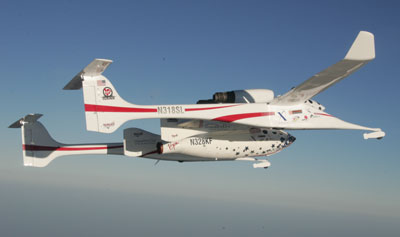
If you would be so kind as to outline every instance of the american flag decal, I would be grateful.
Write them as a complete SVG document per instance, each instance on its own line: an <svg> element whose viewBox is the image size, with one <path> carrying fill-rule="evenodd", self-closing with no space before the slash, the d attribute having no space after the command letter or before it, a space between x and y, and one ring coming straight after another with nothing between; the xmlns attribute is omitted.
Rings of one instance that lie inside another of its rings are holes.
<svg viewBox="0 0 400 237"><path fill-rule="evenodd" d="M105 86L106 85L106 81L104 80L97 80L97 86Z"/></svg>

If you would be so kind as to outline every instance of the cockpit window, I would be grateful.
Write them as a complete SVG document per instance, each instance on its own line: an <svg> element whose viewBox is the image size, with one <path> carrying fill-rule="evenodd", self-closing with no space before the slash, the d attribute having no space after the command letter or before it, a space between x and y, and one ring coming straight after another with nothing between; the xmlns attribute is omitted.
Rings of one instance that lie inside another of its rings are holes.
<svg viewBox="0 0 400 237"><path fill-rule="evenodd" d="M310 104L311 103L312 104L313 103L312 100L308 100Z"/></svg>

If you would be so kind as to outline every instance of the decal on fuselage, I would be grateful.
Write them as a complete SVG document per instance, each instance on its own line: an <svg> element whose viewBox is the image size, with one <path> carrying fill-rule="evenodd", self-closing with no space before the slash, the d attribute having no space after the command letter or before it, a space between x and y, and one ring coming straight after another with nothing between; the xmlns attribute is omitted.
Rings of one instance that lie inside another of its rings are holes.
<svg viewBox="0 0 400 237"><path fill-rule="evenodd" d="M180 143L179 142L176 142L168 144L169 151L170 150L175 150L176 146Z"/></svg>
<svg viewBox="0 0 400 237"><path fill-rule="evenodd" d="M183 106L158 106L157 109L158 114L183 114L184 112L183 108L181 107Z"/></svg>
<svg viewBox="0 0 400 237"><path fill-rule="evenodd" d="M190 138L190 144L191 146L200 145L207 145L212 143L212 139L210 138Z"/></svg>
<svg viewBox="0 0 400 237"><path fill-rule="evenodd" d="M109 123L105 123L102 125L108 129L111 127L115 126L115 122L111 122Z"/></svg>
<svg viewBox="0 0 400 237"><path fill-rule="evenodd" d="M104 87L103 90L103 100L112 100L116 98L113 96L113 92L111 88L109 87Z"/></svg>
<svg viewBox="0 0 400 237"><path fill-rule="evenodd" d="M289 114L293 115L297 114L301 114L302 112L302 110L300 109L296 110L293 110L289 111Z"/></svg>

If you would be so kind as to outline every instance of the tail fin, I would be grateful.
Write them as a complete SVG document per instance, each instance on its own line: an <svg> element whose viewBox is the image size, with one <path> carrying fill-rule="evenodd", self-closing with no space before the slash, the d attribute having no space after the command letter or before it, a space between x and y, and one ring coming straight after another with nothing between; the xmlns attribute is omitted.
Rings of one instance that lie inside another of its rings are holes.
<svg viewBox="0 0 400 237"><path fill-rule="evenodd" d="M114 154L123 155L123 144L121 143L84 144L79 144L69 145L60 143L54 140L43 125L43 124L37 121L43 114L29 114L9 126L9 128L21 128L22 136L22 140L23 158L24 166L43 167L47 166L52 161L59 156L85 154Z"/></svg>
<svg viewBox="0 0 400 237"><path fill-rule="evenodd" d="M100 114L104 109L109 110L114 110L119 107L132 107L133 104L127 102L119 96L114 87L108 79L102 75L105 70L112 62L112 60L104 59L95 59L72 79L63 89L66 90L75 90L83 88L86 122L87 130L92 131L109 133L113 132L127 120L125 119L114 116L111 117L106 114Z"/></svg>
<svg viewBox="0 0 400 237"><path fill-rule="evenodd" d="M112 133L124 123L130 120L139 119L162 118L180 118L184 119L217 120L233 113L239 113L234 107L238 104L227 104L223 106L218 106L211 104L181 105L137 105L129 103L120 97L114 87L108 79L102 75L105 69L111 64L112 60L102 59L95 59L72 79L64 88L66 90L74 90L82 88L84 97L86 124L87 130L105 133ZM205 113L204 110L224 109L222 113ZM250 106L247 112L254 111Z"/></svg>
<svg viewBox="0 0 400 237"><path fill-rule="evenodd" d="M58 147L62 145L56 141L50 136L48 132L45 128L41 123L37 121L43 114L29 114L9 126L11 128L21 128L22 136L23 160L25 166L43 167L48 165L56 156L52 155L53 151L45 148Z"/></svg>
<svg viewBox="0 0 400 237"><path fill-rule="evenodd" d="M131 156L135 157L142 156L146 156L157 152L156 148L158 143L162 141L160 135L154 134L150 132L137 128L128 128L124 130L124 154L127 156Z"/></svg>

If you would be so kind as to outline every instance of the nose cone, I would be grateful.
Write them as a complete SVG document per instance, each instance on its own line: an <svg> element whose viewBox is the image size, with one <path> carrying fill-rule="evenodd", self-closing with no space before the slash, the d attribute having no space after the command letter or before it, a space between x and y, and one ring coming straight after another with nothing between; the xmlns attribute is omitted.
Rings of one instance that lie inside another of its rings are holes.
<svg viewBox="0 0 400 237"><path fill-rule="evenodd" d="M290 144L294 142L296 139L295 137L289 134L288 140Z"/></svg>
<svg viewBox="0 0 400 237"><path fill-rule="evenodd" d="M296 139L295 137L289 134L288 133L287 138L284 142L283 148L284 147L286 147L292 144Z"/></svg>

